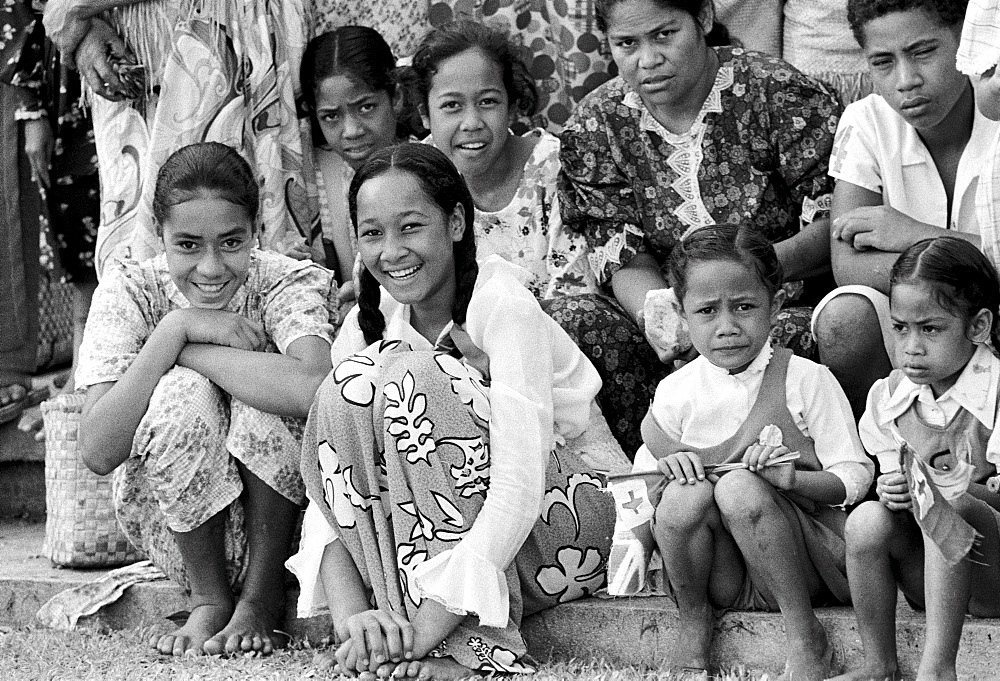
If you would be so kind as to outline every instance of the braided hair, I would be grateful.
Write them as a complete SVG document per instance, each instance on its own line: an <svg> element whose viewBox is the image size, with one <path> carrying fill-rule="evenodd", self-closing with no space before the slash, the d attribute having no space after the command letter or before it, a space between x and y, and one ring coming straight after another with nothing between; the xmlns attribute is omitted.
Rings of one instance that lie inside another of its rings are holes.
<svg viewBox="0 0 1000 681"><path fill-rule="evenodd" d="M356 233L358 229L357 208L357 196L362 184L393 169L409 173L417 179L426 194L438 205L445 215L451 215L460 204L465 220L465 228L462 238L453 244L455 261L456 295L452 310L452 320L457 324L464 324L478 273L474 228L474 204L471 194L457 169L445 154L432 145L413 143L405 143L377 151L356 172L349 189L349 207L351 219ZM367 267L362 267L358 296L359 323L367 343L371 344L384 338L385 320L380 310L380 285Z"/></svg>

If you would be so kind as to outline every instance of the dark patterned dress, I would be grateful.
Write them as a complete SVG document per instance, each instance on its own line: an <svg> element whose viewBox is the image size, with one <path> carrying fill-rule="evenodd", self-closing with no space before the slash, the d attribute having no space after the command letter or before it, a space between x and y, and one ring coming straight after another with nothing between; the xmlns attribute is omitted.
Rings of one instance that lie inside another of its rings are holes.
<svg viewBox="0 0 1000 681"><path fill-rule="evenodd" d="M649 253L663 268L674 245L695 229L712 224L739 223L757 227L775 243L793 236L802 226L828 213L833 184L826 171L841 108L830 92L783 61L733 47L715 48L721 64L713 88L689 132L673 135L659 124L620 77L605 83L581 102L562 135L560 198L565 226L586 235L591 249L591 263L600 283L609 285L612 275L639 253ZM599 398L610 425L630 456L640 444L639 425L659 380L667 373L629 315L611 298L596 296L585 301L555 300L547 310L571 333L600 371L606 384ZM808 331L809 311L802 308L785 308L772 334L775 341L811 359L816 347ZM826 279L794 287L801 304L831 288Z"/></svg>
<svg viewBox="0 0 1000 681"><path fill-rule="evenodd" d="M50 173L51 187L39 189L48 209L49 228L59 252L60 262L69 281L95 281L94 252L100 208L100 191L92 120L81 100L81 83L79 73L62 63L58 52L37 28L41 21L41 11L36 11L33 25L26 29L29 37L21 47L17 68L11 83L25 91L24 103L14 115L19 120L47 119L53 131L54 142Z"/></svg>

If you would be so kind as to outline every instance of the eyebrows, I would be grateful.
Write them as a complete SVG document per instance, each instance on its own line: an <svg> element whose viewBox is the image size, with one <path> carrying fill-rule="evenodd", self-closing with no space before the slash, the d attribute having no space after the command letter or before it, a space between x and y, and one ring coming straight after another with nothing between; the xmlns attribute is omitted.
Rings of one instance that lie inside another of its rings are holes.
<svg viewBox="0 0 1000 681"><path fill-rule="evenodd" d="M378 92L370 92L364 93L344 103L338 103L331 105L321 106L317 106L317 111L336 111L346 104L346 106L352 107L367 103L372 100L377 98Z"/></svg>
<svg viewBox="0 0 1000 681"><path fill-rule="evenodd" d="M188 232L181 230L171 231L170 238L174 240L202 241L207 238L205 234L197 232ZM227 239L240 236L244 236L250 231L247 226L239 225L217 236L218 239Z"/></svg>
<svg viewBox="0 0 1000 681"><path fill-rule="evenodd" d="M940 41L938 38L920 38L902 47L901 52L906 53L911 53L930 48L937 47ZM869 48L867 51L867 58L870 59L881 57L891 56L896 53L894 50Z"/></svg>
<svg viewBox="0 0 1000 681"><path fill-rule="evenodd" d="M635 37L635 35L645 35L649 36L657 34L663 31L678 28L679 22L675 19L669 19L643 32L638 29L634 32L627 29L609 30L608 35L609 39L618 40Z"/></svg>
<svg viewBox="0 0 1000 681"><path fill-rule="evenodd" d="M419 210L413 209L402 211L392 216L392 222L401 223L408 219L414 218L424 220L430 219L428 215ZM359 225L382 225L384 221L378 216L370 216L359 221Z"/></svg>

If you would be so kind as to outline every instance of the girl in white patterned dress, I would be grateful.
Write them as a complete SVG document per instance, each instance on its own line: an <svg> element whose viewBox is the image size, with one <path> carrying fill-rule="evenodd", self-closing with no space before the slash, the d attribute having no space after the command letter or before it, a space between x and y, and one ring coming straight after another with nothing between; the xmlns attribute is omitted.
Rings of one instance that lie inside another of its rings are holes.
<svg viewBox="0 0 1000 681"><path fill-rule="evenodd" d="M518 138L508 128L519 114L533 115L538 99L536 87L514 46L502 32L473 21L457 21L440 27L427 34L413 57L414 100L420 111L424 126L430 130L433 143L449 157L463 175L475 202L475 229L480 260L495 254L528 270L534 276L526 283L539 300L567 294L596 292L596 283L588 262L584 237L564 232L556 189L559 168L559 139L539 127Z"/></svg>
<svg viewBox="0 0 1000 681"><path fill-rule="evenodd" d="M251 167L231 147L213 142L183 147L168 158L158 175L152 210L166 253L144 262L124 261L110 266L98 287L84 334L76 385L88 391L78 438L86 465L99 474L114 473L115 510L126 537L170 577L191 591L191 613L183 628L150 641L163 654L269 652L276 646L274 631L283 616L283 569L304 490L298 466L300 428L317 389L330 368L329 349L333 332L329 299L337 291L328 270L257 249L259 192ZM234 587L243 592L235 604Z"/></svg>

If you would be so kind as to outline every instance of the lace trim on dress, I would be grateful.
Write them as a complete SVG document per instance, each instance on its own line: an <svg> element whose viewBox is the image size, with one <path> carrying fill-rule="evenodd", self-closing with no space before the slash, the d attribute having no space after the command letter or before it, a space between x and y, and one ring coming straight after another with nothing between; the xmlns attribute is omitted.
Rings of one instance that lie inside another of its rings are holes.
<svg viewBox="0 0 1000 681"><path fill-rule="evenodd" d="M691 128L686 132L678 134L669 131L647 110L637 92L628 91L622 101L628 107L641 110L640 129L656 134L674 149L667 159L667 164L678 176L670 186L683 200L673 212L680 223L689 227L680 238L685 239L694 230L716 223L702 201L698 179L698 170L703 160L702 141L708 126L706 120L707 113L722 113L721 93L734 84L734 71L732 65L719 67L713 86Z"/></svg>
<svg viewBox="0 0 1000 681"><path fill-rule="evenodd" d="M634 225L626 223L623 227L622 231L615 234L603 245L592 249L588 256L592 270L599 283L603 283L607 280L606 269L609 263L621 267L621 252L627 243L627 236L631 234L641 240L645 236L642 230Z"/></svg>

